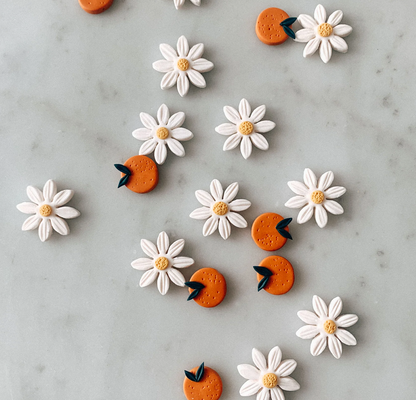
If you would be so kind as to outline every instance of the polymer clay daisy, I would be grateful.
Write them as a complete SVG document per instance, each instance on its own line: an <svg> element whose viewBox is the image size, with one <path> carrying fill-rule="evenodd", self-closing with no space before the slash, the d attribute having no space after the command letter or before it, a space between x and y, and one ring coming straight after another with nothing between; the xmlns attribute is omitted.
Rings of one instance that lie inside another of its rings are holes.
<svg viewBox="0 0 416 400"><path fill-rule="evenodd" d="M343 12L339 10L334 12L327 18L327 14L325 8L319 4L316 8L314 14L314 18L308 15L304 14L299 15L298 21L304 29L297 31L295 41L300 42L307 42L303 54L304 57L312 56L319 48L321 58L324 63L328 63L332 55L332 49L345 54L348 50L348 46L346 42L343 38L349 35L352 31L352 27L344 24L340 24L343 17Z"/></svg>
<svg viewBox="0 0 416 400"><path fill-rule="evenodd" d="M203 227L203 235L206 236L213 234L218 228L221 236L225 240L231 235L231 224L239 228L247 228L247 222L238 212L246 210L251 206L251 202L247 200L241 199L234 200L239 190L239 186L237 182L233 183L226 188L225 193L220 182L215 178L210 185L210 190L211 194L203 190L197 190L195 193L197 199L204 207L198 208L191 213L190 217L194 219L198 219L202 220L207 219Z"/></svg>
<svg viewBox="0 0 416 400"><path fill-rule="evenodd" d="M178 10L180 8L185 4L185 0L174 0L174 4L176 9ZM201 5L201 0L190 0L194 5L199 6Z"/></svg>
<svg viewBox="0 0 416 400"><path fill-rule="evenodd" d="M208 72L214 68L214 64L202 57L204 50L204 45L201 43L194 45L190 50L189 44L185 36L181 36L178 40L177 45L177 52L168 44L160 44L160 50L165 59L154 62L152 67L157 71L165 74L161 82L161 87L163 90L168 89L177 84L177 88L180 96L184 97L189 92L189 81L197 87L202 88L206 88L206 82L201 73Z"/></svg>
<svg viewBox="0 0 416 400"><path fill-rule="evenodd" d="M285 396L282 390L289 391L297 391L300 387L299 383L294 379L289 376L295 369L297 365L296 361L292 359L282 360L282 353L279 347L275 346L269 353L267 363L265 356L258 350L253 347L252 354L253 361L256 367L249 364L242 364L237 367L241 376L249 380L240 387L240 395L245 397L257 394L256 400L284 400Z"/></svg>
<svg viewBox="0 0 416 400"><path fill-rule="evenodd" d="M234 149L241 143L240 149L243 156L246 160L251 155L252 149L252 144L261 150L267 150L269 146L268 142L261 133L265 133L270 131L275 128L276 124L271 121L262 121L266 112L266 106L264 105L258 107L252 112L250 104L245 98L240 101L238 112L235 108L226 105L223 110L226 117L231 123L224 123L215 128L216 132L229 137L224 143L223 150L226 151Z"/></svg>
<svg viewBox="0 0 416 400"><path fill-rule="evenodd" d="M340 204L332 200L340 197L346 192L346 188L339 186L330 187L334 179L334 175L332 171L328 171L321 176L318 181L316 175L307 167L304 172L304 183L296 181L292 181L288 182L288 186L297 196L293 197L286 202L285 206L291 208L302 208L298 215L297 222L300 224L306 223L315 214L315 218L317 223L320 228L324 228L326 226L328 219L327 211L335 215L343 214L344 210Z"/></svg>
<svg viewBox="0 0 416 400"><path fill-rule="evenodd" d="M297 314L302 321L307 324L299 329L295 334L302 339L313 339L310 347L310 351L313 356L318 356L323 352L328 344L329 350L335 358L339 359L342 354L342 343L349 346L353 346L357 344L355 337L349 332L343 328L349 327L355 324L358 320L358 316L353 314L340 315L343 305L340 297L334 298L330 303L328 308L324 301L320 297L315 295L312 302L315 313L306 310L300 311Z"/></svg>
<svg viewBox="0 0 416 400"><path fill-rule="evenodd" d="M73 190L65 190L58 192L56 184L53 180L49 180L44 184L43 192L33 186L27 186L27 194L31 202L24 202L17 205L17 209L23 213L28 214L34 214L25 220L22 227L23 232L38 228L39 239L43 242L47 241L51 237L53 230L62 235L68 235L70 230L65 219L77 218L81 213L73 207L62 207L71 200L74 194Z"/></svg>
<svg viewBox="0 0 416 400"><path fill-rule="evenodd" d="M186 257L178 257L186 243L183 239L179 239L169 246L169 238L166 232L161 232L158 237L157 242L157 246L148 240L144 239L141 240L141 248L150 258L140 258L135 260L131 263L132 267L138 270L145 271L139 283L140 287L145 287L151 284L157 278L157 285L159 292L163 295L167 294L170 284L170 279L176 286L185 287L185 279L181 272L176 268L186 268L194 264L194 259Z"/></svg>
<svg viewBox="0 0 416 400"><path fill-rule="evenodd" d="M187 141L193 138L193 132L181 127L185 119L185 114L181 112L176 113L171 116L168 107L163 103L158 110L157 117L158 122L150 115L144 112L140 113L140 118L142 123L145 127L134 130L132 134L135 138L144 142L139 151L139 155L147 155L155 151L155 159L158 164L163 164L167 156L167 146L176 155L180 157L185 156L185 151L180 141Z"/></svg>

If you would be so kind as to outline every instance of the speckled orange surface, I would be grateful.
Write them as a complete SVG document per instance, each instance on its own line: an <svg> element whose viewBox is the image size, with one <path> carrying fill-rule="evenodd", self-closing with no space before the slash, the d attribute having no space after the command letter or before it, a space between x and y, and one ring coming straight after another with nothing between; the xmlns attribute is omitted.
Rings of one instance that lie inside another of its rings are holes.
<svg viewBox="0 0 416 400"><path fill-rule="evenodd" d="M286 245L287 239L280 235L276 228L277 224L284 219L283 217L278 214L274 213L265 213L257 217L252 226L251 234L253 239L257 246L264 250L271 251L275 251ZM289 226L284 229L289 232Z"/></svg>
<svg viewBox="0 0 416 400"><path fill-rule="evenodd" d="M183 390L185 395L188 400L218 400L221 396L223 388L222 381L218 373L214 370L208 367L205 367L203 376L200 382L194 382L185 377L183 385ZM192 373L195 374L198 368L196 367L191 370Z"/></svg>
<svg viewBox="0 0 416 400"><path fill-rule="evenodd" d="M159 179L159 175L157 166L154 161L148 157L141 155L137 155L139 156L134 156L128 159L124 164L131 171L131 175L126 185L126 187L134 192L139 193L146 193L152 191L157 186ZM125 177L125 174L121 172L121 177Z"/></svg>
<svg viewBox="0 0 416 400"><path fill-rule="evenodd" d="M293 286L295 278L293 268L290 262L286 259L282 257L278 256L270 256L261 261L260 266L268 268L273 274L270 278L264 290L269 293L275 295L281 295L287 293ZM258 283L264 277L257 273L257 277Z"/></svg>
<svg viewBox="0 0 416 400"><path fill-rule="evenodd" d="M227 289L226 282L224 276L215 269L213 268L204 268L199 270L194 273L190 280L192 281L199 282L205 285L205 288L202 289L199 294L194 300L198 304L203 307L210 308L215 307L221 303L224 299L226 295ZM189 288L189 292L192 293L193 289Z"/></svg>
<svg viewBox="0 0 416 400"><path fill-rule="evenodd" d="M257 20L256 25L256 33L260 41L268 45L279 45L283 43L288 39L288 35L285 33L283 27L279 24L290 16L284 11L278 8L268 8L260 13Z"/></svg>

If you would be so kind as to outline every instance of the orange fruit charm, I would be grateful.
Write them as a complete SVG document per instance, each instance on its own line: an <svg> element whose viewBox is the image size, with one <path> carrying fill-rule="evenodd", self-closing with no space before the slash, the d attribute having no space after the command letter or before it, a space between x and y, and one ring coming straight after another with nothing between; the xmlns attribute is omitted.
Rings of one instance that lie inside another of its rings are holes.
<svg viewBox="0 0 416 400"><path fill-rule="evenodd" d="M203 362L199 368L195 368L190 371L185 371L185 377L183 385L184 394L188 400L218 400L221 396L223 390L222 381L218 373L214 370L208 367L205 367Z"/></svg>
<svg viewBox="0 0 416 400"><path fill-rule="evenodd" d="M113 165L121 172L121 178L118 187L125 186L132 191L138 193L147 193L153 190L157 186L159 179L159 175L157 166L154 161L147 157L142 155L130 157L124 164L117 164Z"/></svg>
<svg viewBox="0 0 416 400"><path fill-rule="evenodd" d="M279 45L285 42L289 37L295 38L295 35L290 26L296 21L296 18L289 18L289 15L284 11L278 8L268 8L259 14L256 24L256 33L260 41L268 45Z"/></svg>
<svg viewBox="0 0 416 400"><path fill-rule="evenodd" d="M291 235L290 235L288 226L292 220L291 218L285 219L277 213L265 213L257 217L252 226L251 234L253 239L257 246L264 250L271 251L276 251L285 245L288 239L292 239Z"/></svg>
<svg viewBox="0 0 416 400"><path fill-rule="evenodd" d="M254 267L257 273L257 279L259 283L258 287L258 291L263 289L267 292L274 295L281 295L287 293L293 286L295 277L293 268L290 262L285 258L278 256L270 256L262 260L259 266Z"/></svg>
<svg viewBox="0 0 416 400"><path fill-rule="evenodd" d="M79 3L83 10L91 14L99 14L110 8L113 3L113 0L79 0Z"/></svg>
<svg viewBox="0 0 416 400"><path fill-rule="evenodd" d="M213 268L203 268L194 273L190 281L184 284L189 287L190 296L188 297L188 301L193 299L197 304L203 307L208 308L216 307L218 305L224 300L227 290L226 282L224 276L215 269Z"/></svg>

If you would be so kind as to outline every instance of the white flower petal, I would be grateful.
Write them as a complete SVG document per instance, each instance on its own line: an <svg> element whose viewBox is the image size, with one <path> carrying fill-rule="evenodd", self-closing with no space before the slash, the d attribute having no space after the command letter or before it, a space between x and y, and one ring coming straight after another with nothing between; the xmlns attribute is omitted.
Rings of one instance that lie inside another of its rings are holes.
<svg viewBox="0 0 416 400"><path fill-rule="evenodd" d="M235 124L229 123L223 123L215 128L215 131L220 134L226 136L228 136L232 134L237 133L237 127Z"/></svg>
<svg viewBox="0 0 416 400"><path fill-rule="evenodd" d="M275 347L271 349L268 355L268 368L274 371L278 369L280 362L281 364L282 354L281 349L277 346L275 346Z"/></svg>
<svg viewBox="0 0 416 400"><path fill-rule="evenodd" d="M267 370L266 358L265 357L260 351L255 348L253 348L252 353L252 357L254 364L261 370L259 371L263 371Z"/></svg>
<svg viewBox="0 0 416 400"><path fill-rule="evenodd" d="M158 60L152 64L153 68L154 69L159 72L164 73L170 72L174 70L173 63L172 61L166 60Z"/></svg>
<svg viewBox="0 0 416 400"><path fill-rule="evenodd" d="M335 186L325 191L325 198L329 199L333 199L341 197L342 195L346 193L346 188L338 186Z"/></svg>
<svg viewBox="0 0 416 400"><path fill-rule="evenodd" d="M239 190L239 186L238 182L235 182L231 184L226 188L223 198L223 200L228 203L232 201L236 196Z"/></svg>
<svg viewBox="0 0 416 400"><path fill-rule="evenodd" d="M300 208L304 206L308 203L307 199L303 196L297 196L290 198L285 204L286 207L291 208Z"/></svg>
<svg viewBox="0 0 416 400"><path fill-rule="evenodd" d="M157 114L157 118L159 122L159 124L167 125L169 120L170 114L168 107L164 104L162 104L159 108Z"/></svg>
<svg viewBox="0 0 416 400"><path fill-rule="evenodd" d="M188 58L194 61L202 57L204 50L204 45L201 43L194 45L190 50L188 56Z"/></svg>
<svg viewBox="0 0 416 400"><path fill-rule="evenodd" d="M328 220L328 216L326 211L322 205L316 205L315 210L315 219L317 223L317 224L320 228L324 228L327 224Z"/></svg>
<svg viewBox="0 0 416 400"><path fill-rule="evenodd" d="M328 346L330 351L335 358L338 359L341 357L342 353L342 345L339 339L332 335L329 335L328 338Z"/></svg>
<svg viewBox="0 0 416 400"><path fill-rule="evenodd" d="M334 27L333 28L333 34L341 37L345 37L352 33L353 28L351 26L344 24L340 24Z"/></svg>
<svg viewBox="0 0 416 400"><path fill-rule="evenodd" d="M63 219L59 217L52 217L50 219L52 227L56 232L62 235L68 235L70 232L67 222Z"/></svg>
<svg viewBox="0 0 416 400"><path fill-rule="evenodd" d="M26 214L32 214L36 213L37 209L37 205L31 202L25 202L21 203L16 206L19 211Z"/></svg>
<svg viewBox="0 0 416 400"><path fill-rule="evenodd" d="M305 58L313 55L318 49L321 43L321 38L319 37L315 37L315 38L310 40L305 47L303 53L303 57L305 57Z"/></svg>
<svg viewBox="0 0 416 400"><path fill-rule="evenodd" d="M263 387L257 395L256 398L256 400L269 400L270 398L270 389Z"/></svg>
<svg viewBox="0 0 416 400"><path fill-rule="evenodd" d="M132 136L138 140L144 141L153 138L153 136L152 131L146 128L141 128L137 129L132 132Z"/></svg>
<svg viewBox="0 0 416 400"><path fill-rule="evenodd" d="M240 395L244 397L251 396L257 393L261 388L260 384L256 381L252 380L249 380L243 384L239 391Z"/></svg>
<svg viewBox="0 0 416 400"><path fill-rule="evenodd" d="M272 121L265 120L254 124L254 128L255 132L260 133L266 133L270 131L275 128L276 124Z"/></svg>
<svg viewBox="0 0 416 400"><path fill-rule="evenodd" d="M166 161L167 155L167 151L165 143L160 142L160 143L157 144L154 155L155 157L155 161L160 165L161 165Z"/></svg>
<svg viewBox="0 0 416 400"><path fill-rule="evenodd" d="M201 5L201 0L190 0L194 5L199 6Z"/></svg>
<svg viewBox="0 0 416 400"><path fill-rule="evenodd" d="M163 230L158 236L157 241L157 245L158 253L161 254L166 254L169 248L169 238L167 234Z"/></svg>
<svg viewBox="0 0 416 400"><path fill-rule="evenodd" d="M237 110L230 106L225 106L223 109L225 115L228 120L233 123L237 125L239 125L241 122L241 118Z"/></svg>
<svg viewBox="0 0 416 400"><path fill-rule="evenodd" d="M265 105L261 105L254 110L251 115L250 118L253 124L255 124L262 120L264 118L266 111L266 107Z"/></svg>
<svg viewBox="0 0 416 400"><path fill-rule="evenodd" d="M177 86L178 92L182 98L183 97L186 96L189 90L189 80L186 74L184 73L180 74L179 73L179 77L177 81Z"/></svg>
<svg viewBox="0 0 416 400"><path fill-rule="evenodd" d="M222 200L223 192L223 188L220 182L216 179L215 179L211 182L210 187L210 191L215 201L220 201Z"/></svg>
<svg viewBox="0 0 416 400"><path fill-rule="evenodd" d="M312 304L315 312L319 317L323 318L327 318L328 316L328 309L326 304L323 300L323 299L316 295L314 295L313 298Z"/></svg>
<svg viewBox="0 0 416 400"><path fill-rule="evenodd" d="M178 56L176 51L170 45L166 44L160 44L159 48L162 54L165 59L173 62L174 61L175 61Z"/></svg>
<svg viewBox="0 0 416 400"><path fill-rule="evenodd" d="M241 153L245 159L249 158L252 152L252 143L248 136L244 136L242 139L240 147Z"/></svg>
<svg viewBox="0 0 416 400"><path fill-rule="evenodd" d="M52 180L48 180L45 184L43 190L43 196L46 202L52 202L53 199L57 192L57 188L56 183Z"/></svg>
<svg viewBox="0 0 416 400"><path fill-rule="evenodd" d="M183 146L180 142L175 139L171 138L167 138L166 142L169 148L176 156L183 157L185 156L185 151Z"/></svg>
<svg viewBox="0 0 416 400"><path fill-rule="evenodd" d="M285 400L285 397L281 389L277 386L277 387L271 389L270 392L271 396L271 400Z"/></svg>
<svg viewBox="0 0 416 400"><path fill-rule="evenodd" d="M334 179L334 173L331 171L329 171L325 173L319 178L317 187L320 191L324 191L329 188L332 183Z"/></svg>
<svg viewBox="0 0 416 400"><path fill-rule="evenodd" d="M202 73L211 71L214 67L214 65L212 62L202 58L193 61L192 65L192 69Z"/></svg>
<svg viewBox="0 0 416 400"><path fill-rule="evenodd" d="M221 236L224 240L228 239L231 233L231 226L227 219L225 217L221 217L219 220L219 232Z"/></svg>
<svg viewBox="0 0 416 400"><path fill-rule="evenodd" d="M38 232L40 240L43 242L47 241L51 236L52 232L52 228L51 223L49 219L42 219L42 220L39 226Z"/></svg>
<svg viewBox="0 0 416 400"><path fill-rule="evenodd" d="M239 107L239 112L240 116L244 119L249 119L249 118L251 114L251 107L249 103L246 99L243 98L240 102Z"/></svg>
<svg viewBox="0 0 416 400"><path fill-rule="evenodd" d="M22 230L25 231L33 230L37 228L39 228L38 227L42 220L42 218L41 218L36 215L32 215L25 220L22 226Z"/></svg>
<svg viewBox="0 0 416 400"><path fill-rule="evenodd" d="M190 130L184 128L178 127L180 128L176 128L171 131L171 136L175 139L181 141L187 141L193 138L194 135L193 134Z"/></svg>
<svg viewBox="0 0 416 400"><path fill-rule="evenodd" d="M216 231L218 227L219 219L211 216L212 217L208 218L203 227L203 236L208 236L212 234Z"/></svg>
<svg viewBox="0 0 416 400"><path fill-rule="evenodd" d="M337 10L330 15L327 22L329 24L333 27L337 26L341 21L343 17L343 13L341 10Z"/></svg>
<svg viewBox="0 0 416 400"><path fill-rule="evenodd" d="M304 171L304 173L303 177L305 184L309 189L313 190L317 188L317 180L316 176L311 169L307 168Z"/></svg>
<svg viewBox="0 0 416 400"><path fill-rule="evenodd" d="M242 137L240 134L236 133L234 134L232 134L225 142L223 146L223 151L227 151L231 150L235 148L240 144Z"/></svg>
<svg viewBox="0 0 416 400"><path fill-rule="evenodd" d="M327 14L325 9L320 3L316 8L314 14L314 18L318 24L322 24L326 22Z"/></svg>
<svg viewBox="0 0 416 400"><path fill-rule="evenodd" d="M163 77L161 83L161 88L162 90L166 90L172 87L177 83L179 74L178 71L174 70L173 71L167 72Z"/></svg>
<svg viewBox="0 0 416 400"><path fill-rule="evenodd" d="M308 42L316 37L315 31L313 29L305 28L306 29L301 29L299 30L295 33L296 37L295 41L298 42L302 43L304 42Z"/></svg>
<svg viewBox="0 0 416 400"><path fill-rule="evenodd" d="M186 257L177 257L173 259L172 265L176 268L186 268L194 264L194 260L192 258Z"/></svg>
<svg viewBox="0 0 416 400"><path fill-rule="evenodd" d="M44 202L44 198L42 192L37 188L33 186L28 186L26 191L29 198L33 203L38 204Z"/></svg>
<svg viewBox="0 0 416 400"><path fill-rule="evenodd" d="M198 201L203 205L209 207L214 203L214 200L212 196L207 192L203 190L197 190L195 193L195 195Z"/></svg>
<svg viewBox="0 0 416 400"><path fill-rule="evenodd" d="M348 49L348 45L344 39L338 36L334 35L329 38L329 40L331 45L333 49L341 53L347 53Z"/></svg>
<svg viewBox="0 0 416 400"><path fill-rule="evenodd" d="M80 216L80 212L74 208L73 207L69 207L65 206L67 207L61 207L56 209L55 212L57 216L67 219L71 219Z"/></svg>
<svg viewBox="0 0 416 400"><path fill-rule="evenodd" d="M246 210L251 206L251 202L247 200L243 199L238 199L229 203L229 207L230 211L240 212Z"/></svg>
<svg viewBox="0 0 416 400"><path fill-rule="evenodd" d="M311 324L316 325L319 321L319 320L318 316L310 311L306 310L302 310L298 312L297 315L303 322L307 324Z"/></svg>
<svg viewBox="0 0 416 400"><path fill-rule="evenodd" d="M195 209L190 215L190 217L194 219L203 220L209 218L212 214L212 212L210 208L206 207L202 207Z"/></svg>
<svg viewBox="0 0 416 400"><path fill-rule="evenodd" d="M151 140L148 140L142 144L139 150L139 155L147 155L153 152L156 147L156 145L159 143L155 140L153 139L149 139Z"/></svg>
<svg viewBox="0 0 416 400"><path fill-rule="evenodd" d="M296 335L302 339L311 339L315 337L319 332L319 331L315 325L306 325L297 330Z"/></svg>
<svg viewBox="0 0 416 400"><path fill-rule="evenodd" d="M139 284L140 287L145 287L153 283L158 275L158 271L157 270L153 268L153 269L146 271L141 278Z"/></svg>
<svg viewBox="0 0 416 400"><path fill-rule="evenodd" d="M310 347L310 351L313 356L317 356L321 354L325 349L327 344L327 340L325 335L320 334L314 338L311 343Z"/></svg>
<svg viewBox="0 0 416 400"><path fill-rule="evenodd" d="M308 206L303 207L299 213L297 218L297 222L300 224L301 224L305 223L310 220L313 215L313 210L315 209L311 206L310 206L306 205Z"/></svg>
<svg viewBox="0 0 416 400"><path fill-rule="evenodd" d="M182 126L185 120L186 116L184 112L179 112L174 114L169 118L168 125L169 129L173 130Z"/></svg>
<svg viewBox="0 0 416 400"><path fill-rule="evenodd" d="M300 385L299 384L296 380L292 378L287 376L288 377L283 377L279 378L278 383L279 387L284 390L287 391L295 391L300 389Z"/></svg>
<svg viewBox="0 0 416 400"><path fill-rule="evenodd" d="M177 48L179 57L187 57L187 56L189 52L189 45L188 41L185 36L181 36L178 40L177 44Z"/></svg>
<svg viewBox="0 0 416 400"><path fill-rule="evenodd" d="M353 314L347 314L340 316L336 321L337 325L342 328L350 327L351 326L355 324L358 320L358 316Z"/></svg>
<svg viewBox="0 0 416 400"><path fill-rule="evenodd" d="M153 243L148 240L144 239L142 239L141 242L141 247L144 253L150 257L154 259L158 257L158 251L156 247Z"/></svg>
<svg viewBox="0 0 416 400"><path fill-rule="evenodd" d="M322 60L324 63L328 63L330 60L332 56L332 48L330 43L329 40L323 40L321 41L320 50L320 56Z"/></svg>
<svg viewBox="0 0 416 400"><path fill-rule="evenodd" d="M152 268L153 268L153 262L151 259L145 258L138 258L131 263L131 266L135 269L139 270L146 271Z"/></svg>
<svg viewBox="0 0 416 400"><path fill-rule="evenodd" d="M147 113L141 112L140 115L140 119L143 125L150 130L157 126L157 124L155 120L151 115Z"/></svg>
<svg viewBox="0 0 416 400"><path fill-rule="evenodd" d="M59 207L64 205L69 202L72 198L74 194L74 191L70 190L62 190L55 195L52 202L55 207Z"/></svg>
<svg viewBox="0 0 416 400"><path fill-rule="evenodd" d="M353 346L357 344L356 338L349 332L344 329L337 329L336 333L335 331L335 336L343 343L350 346Z"/></svg>
<svg viewBox="0 0 416 400"><path fill-rule="evenodd" d="M179 271L173 268L169 268L167 271L167 273L170 279L174 284L178 286L183 287L185 286L185 279L182 273Z"/></svg>
<svg viewBox="0 0 416 400"><path fill-rule="evenodd" d="M176 257L177 256L181 253L183 249L185 244L185 240L183 239L177 239L169 248L167 254L172 257Z"/></svg>
<svg viewBox="0 0 416 400"><path fill-rule="evenodd" d="M295 194L303 196L307 194L308 193L308 189L304 183L297 181L289 181L288 184L289 187Z"/></svg>
<svg viewBox="0 0 416 400"><path fill-rule="evenodd" d="M174 3L175 7L177 10L183 6L185 2L185 0L174 0Z"/></svg>
<svg viewBox="0 0 416 400"><path fill-rule="evenodd" d="M192 84L200 88L204 88L206 87L206 83L205 79L201 73L195 70L190 69L187 72L188 77Z"/></svg>
<svg viewBox="0 0 416 400"><path fill-rule="evenodd" d="M259 379L260 377L260 372L258 369L251 365L247 364L242 364L237 366L238 371L241 376L246 379L255 381Z"/></svg>
<svg viewBox="0 0 416 400"><path fill-rule="evenodd" d="M328 317L333 320L335 320L340 314L342 310L343 305L342 301L340 297L335 297L330 303L328 309Z"/></svg>
<svg viewBox="0 0 416 400"><path fill-rule="evenodd" d="M314 29L318 24L312 17L306 14L302 14L300 15L299 15L297 20L302 26L304 28Z"/></svg>
<svg viewBox="0 0 416 400"><path fill-rule="evenodd" d="M259 149L264 151L268 150L269 146L268 142L263 135L256 133L252 133L249 137L254 145Z"/></svg>
<svg viewBox="0 0 416 400"><path fill-rule="evenodd" d="M344 213L344 209L343 208L340 204L335 201L331 200L325 200L325 201L323 204L324 208L329 212L332 214L337 215L343 214Z"/></svg>
<svg viewBox="0 0 416 400"><path fill-rule="evenodd" d="M285 377L290 375L296 369L297 363L295 360L291 359L286 359L288 360L283 360L278 367L276 371L276 374L280 377ZM279 386L283 388L281 389L287 390L280 384L281 380L279 378Z"/></svg>
<svg viewBox="0 0 416 400"><path fill-rule="evenodd" d="M232 224L238 228L246 228L247 226L248 225L246 220L240 214L233 212L229 212L226 217L231 223Z"/></svg>
<svg viewBox="0 0 416 400"><path fill-rule="evenodd" d="M164 295L168 292L170 284L170 282L167 273L164 271L160 271L159 274L159 276L157 280L157 287L159 291L162 295Z"/></svg>

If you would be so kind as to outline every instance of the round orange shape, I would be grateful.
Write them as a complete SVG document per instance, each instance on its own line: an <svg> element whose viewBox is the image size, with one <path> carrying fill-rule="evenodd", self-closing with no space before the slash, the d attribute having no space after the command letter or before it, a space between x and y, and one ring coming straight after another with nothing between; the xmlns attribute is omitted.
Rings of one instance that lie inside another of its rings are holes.
<svg viewBox="0 0 416 400"><path fill-rule="evenodd" d="M283 217L278 214L274 213L265 213L256 218L252 226L251 234L253 239L257 246L264 250L271 251L275 251L279 249L285 245L287 241L276 229L277 224L284 219ZM287 226L285 230L289 232L289 227Z"/></svg>
<svg viewBox="0 0 416 400"><path fill-rule="evenodd" d="M194 300L197 304L203 307L208 308L216 307L218 305L223 301L226 295L227 289L226 282L224 276L215 269L213 268L204 268L195 272L189 281L193 281L201 283L206 286L200 292ZM192 293L194 289L189 288L189 293Z"/></svg>
<svg viewBox="0 0 416 400"><path fill-rule="evenodd" d="M277 256L269 256L263 260L259 265L267 268L273 273L264 289L267 292L274 295L281 295L287 293L293 286L295 277L293 268L289 261L283 257ZM264 277L257 273L257 277L258 283Z"/></svg>
<svg viewBox="0 0 416 400"><path fill-rule="evenodd" d="M103 12L109 8L113 4L113 0L79 0L79 3L83 10L91 14L99 14Z"/></svg>
<svg viewBox="0 0 416 400"><path fill-rule="evenodd" d="M256 27L256 33L260 41L268 45L279 45L283 43L288 39L288 35L285 33L283 27L279 24L283 21L290 17L286 12L278 8L269 8L261 12L257 20Z"/></svg>
<svg viewBox="0 0 416 400"><path fill-rule="evenodd" d="M154 161L147 157L142 155L137 155L139 156L134 156L128 159L124 164L131 172L131 175L128 180L126 187L134 192L139 193L146 193L152 191L157 186L159 179L159 175L157 166ZM121 172L121 177L125 177L125 174Z"/></svg>
<svg viewBox="0 0 416 400"><path fill-rule="evenodd" d="M222 381L218 373L214 370L208 367L205 367L203 376L200 382L194 382L185 377L183 385L184 394L188 400L218 400L221 396L223 388ZM195 374L198 368L195 368L189 371Z"/></svg>

